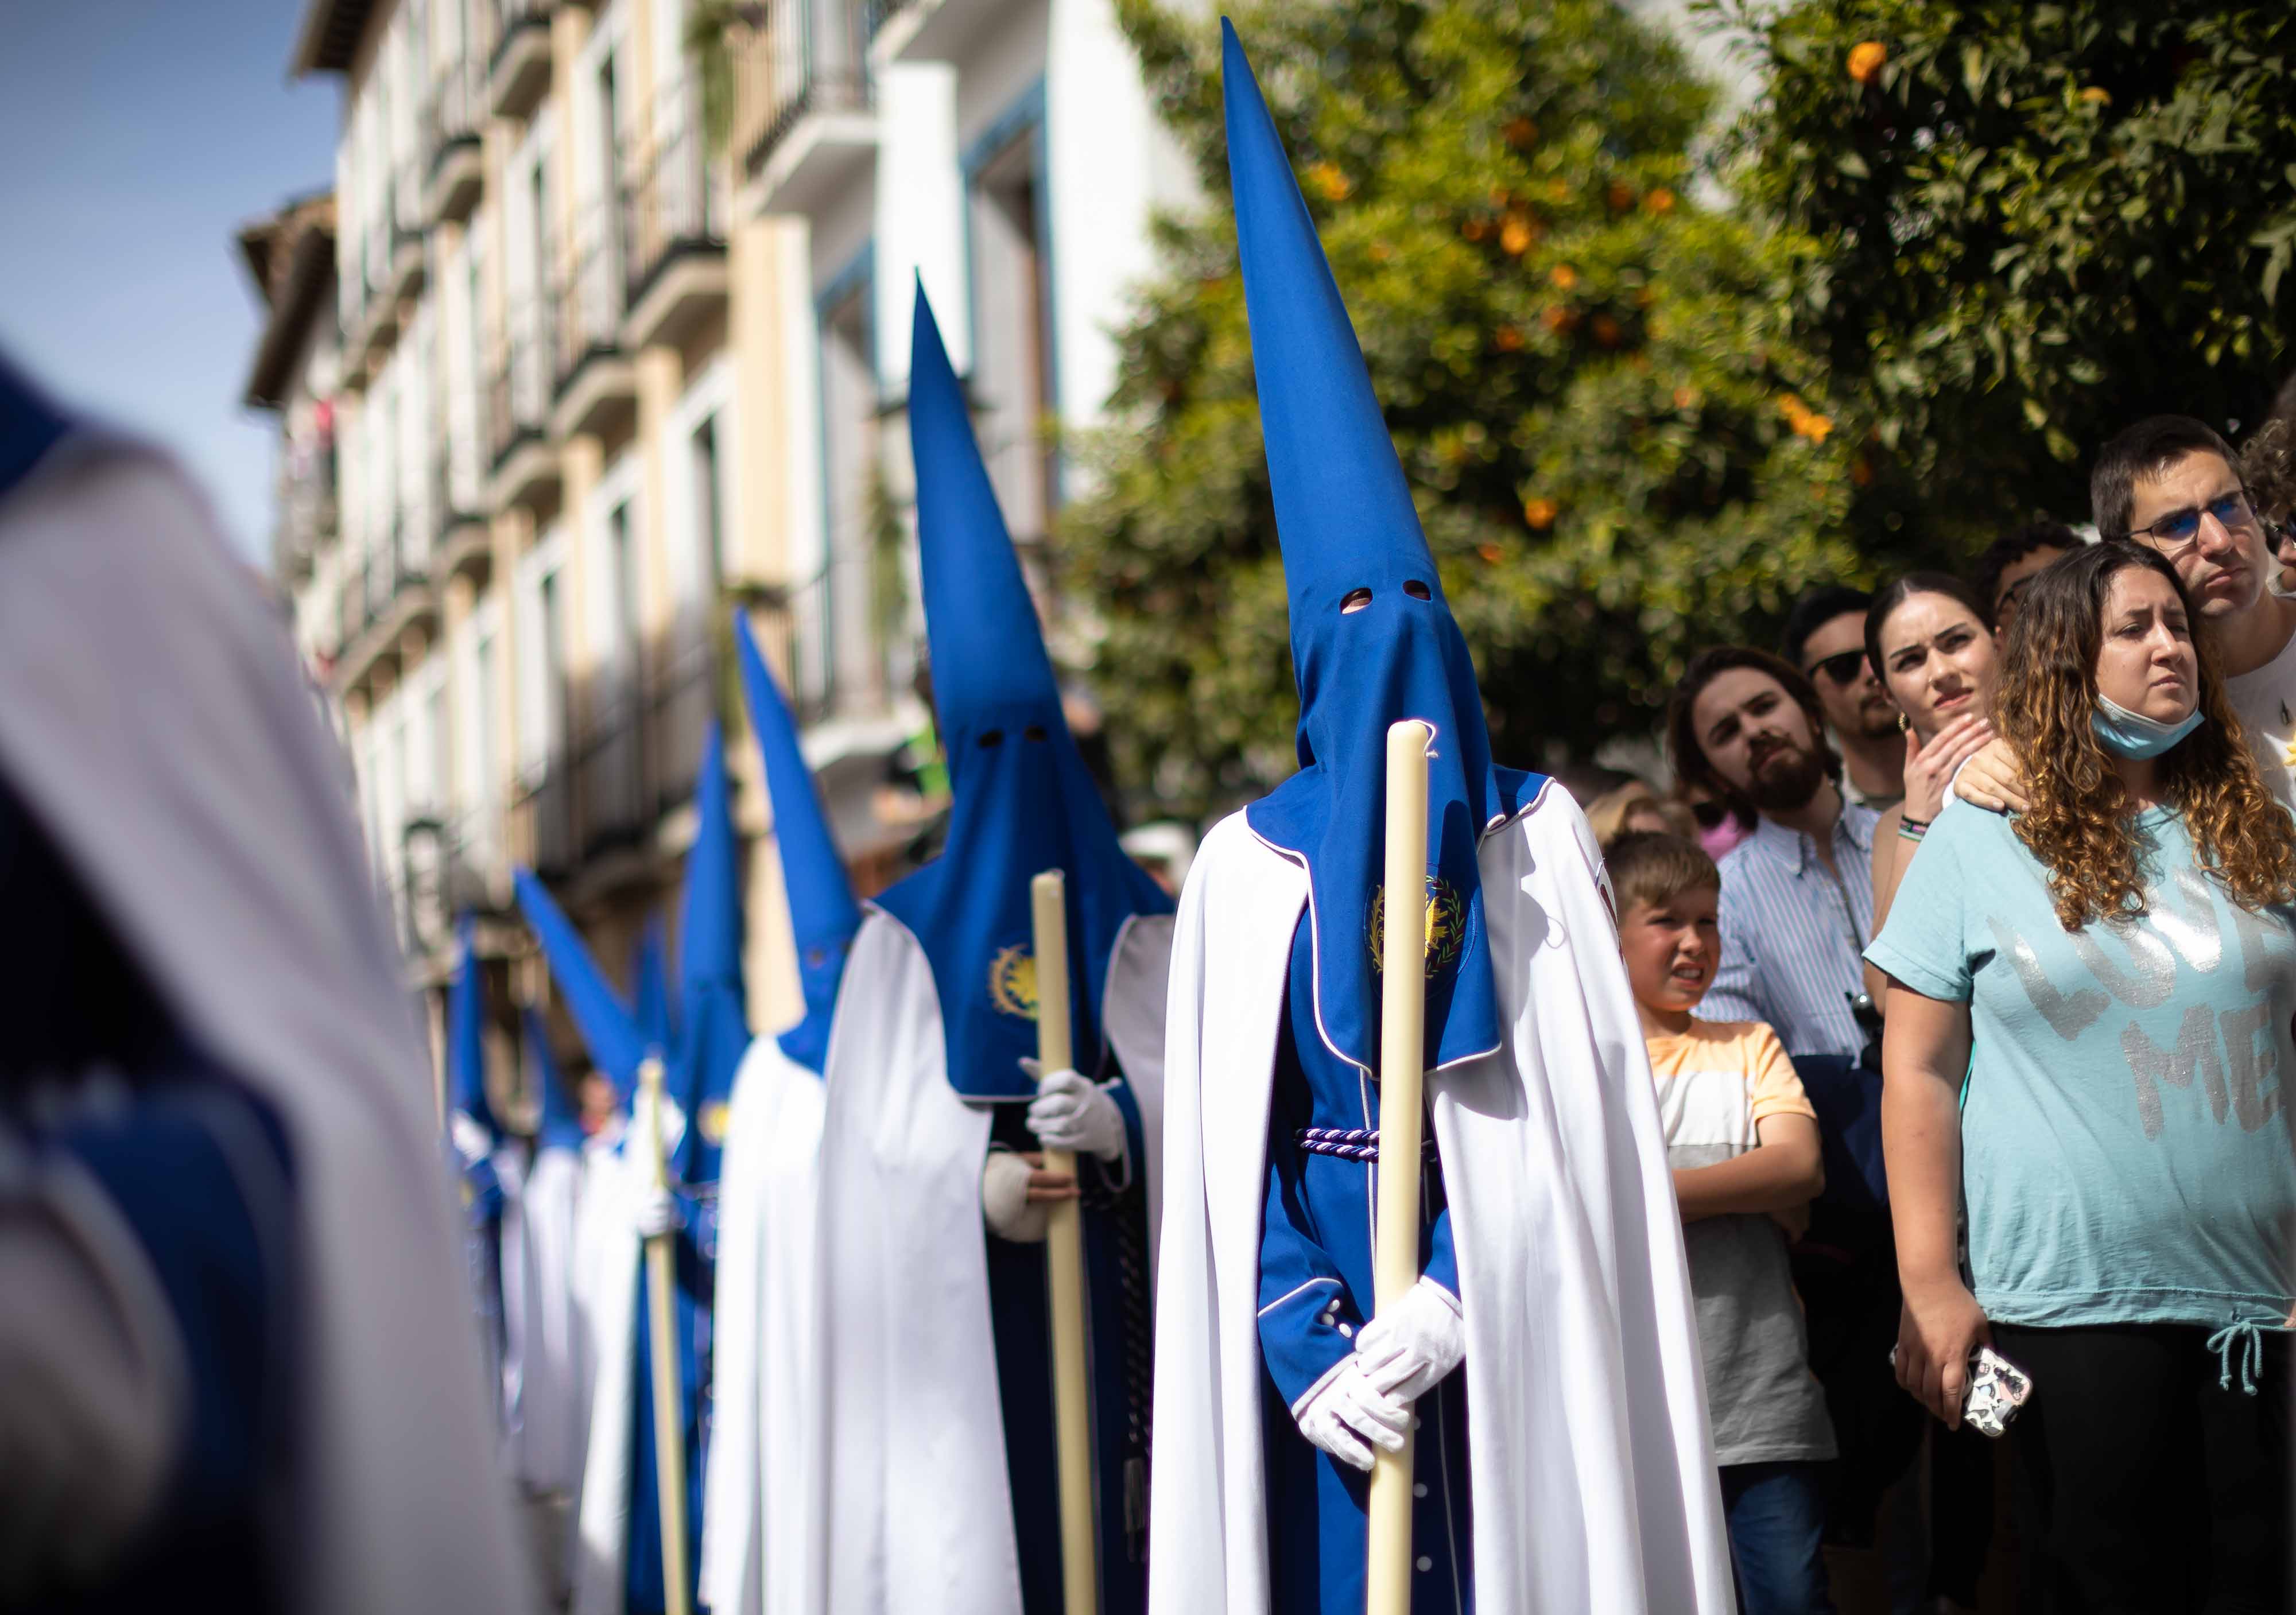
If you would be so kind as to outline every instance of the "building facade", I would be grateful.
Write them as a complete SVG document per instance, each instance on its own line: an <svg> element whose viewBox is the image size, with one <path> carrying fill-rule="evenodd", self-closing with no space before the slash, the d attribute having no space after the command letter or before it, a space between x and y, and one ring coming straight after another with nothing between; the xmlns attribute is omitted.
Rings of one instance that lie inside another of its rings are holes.
<svg viewBox="0 0 2296 1615"><path fill-rule="evenodd" d="M247 396L281 414L281 506L275 561L304 653L340 711L373 850L419 984L444 979L455 911L497 914L488 946L517 953L508 872L524 863L550 881L611 969L676 891L704 726L714 714L743 732L726 651L731 612L747 611L797 707L841 844L865 891L895 874L930 810L894 758L925 726L903 401L912 284L928 287L973 394L997 489L1024 555L1035 555L1071 477L1057 431L1094 422L1112 385L1126 287L1149 272L1148 210L1185 196L1185 168L1157 128L1109 0L309 0L292 69L340 78L344 98L332 200L295 204L242 239L271 311ZM777 1026L796 1003L773 859L750 857L752 1013ZM741 824L760 847L771 844L754 757L734 746ZM547 996L537 966L521 962L519 996Z"/></svg>

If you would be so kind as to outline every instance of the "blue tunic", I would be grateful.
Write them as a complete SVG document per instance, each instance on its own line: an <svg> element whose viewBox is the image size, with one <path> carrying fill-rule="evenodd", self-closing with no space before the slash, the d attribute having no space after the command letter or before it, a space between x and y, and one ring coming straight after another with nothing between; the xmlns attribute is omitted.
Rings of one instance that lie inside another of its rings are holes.
<svg viewBox="0 0 2296 1615"><path fill-rule="evenodd" d="M1316 1034L1311 928L1303 923L1295 933L1270 1104L1267 1185L1260 1252L1259 1332L1270 1384L1264 1397L1270 1564L1275 1609L1282 1615L1358 1615L1365 1603L1368 1476L1316 1448L1301 1435L1290 1408L1349 1353L1373 1309L1374 1165L1302 1148L1301 1129L1377 1129L1380 1089L1357 1068L1331 1054ZM1421 1615L1472 1608L1464 1374L1456 1369L1417 1402L1413 1610ZM1423 1181L1423 1272L1456 1295L1459 1281L1439 1172L1431 1153Z"/></svg>
<svg viewBox="0 0 2296 1615"><path fill-rule="evenodd" d="M709 1426L702 1387L709 1383L716 1249L715 1193L676 1194L683 1225L673 1233L674 1320L680 1361L685 1485L686 1559L689 1607L697 1607L703 1488ZM652 1278L641 1245L635 1317L636 1345L631 1426L629 1525L625 1566L625 1609L628 1615L662 1615L666 1605L654 1423L651 1306Z"/></svg>
<svg viewBox="0 0 2296 1615"><path fill-rule="evenodd" d="M1138 1169L1122 1179L1095 1160L1080 1160L1102 1612L1105 1615L1141 1615L1145 1601L1145 1518L1151 1330L1148 1310L1144 1199ZM1013 1504L1024 1611L1029 1615L1059 1615L1063 1604L1045 1244L1007 1242L991 1234L988 1241L989 1286L1008 1474ZM1022 1152L1042 1147L1025 1125L1025 1106L1009 1103L995 1106L991 1142ZM1125 1118L1130 1161L1144 1162L1143 1129L1129 1085L1119 1080L1111 1090Z"/></svg>

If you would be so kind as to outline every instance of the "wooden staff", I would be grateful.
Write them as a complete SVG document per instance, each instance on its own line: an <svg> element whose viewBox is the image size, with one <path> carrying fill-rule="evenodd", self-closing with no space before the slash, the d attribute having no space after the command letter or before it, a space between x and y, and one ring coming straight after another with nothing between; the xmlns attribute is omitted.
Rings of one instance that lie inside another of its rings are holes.
<svg viewBox="0 0 2296 1615"><path fill-rule="evenodd" d="M1427 750L1433 731L1423 722L1405 719L1387 732L1383 928L1381 940L1382 985L1381 1088L1374 1259L1375 1314L1398 1303L1420 1278L1420 1217L1426 938ZM1411 1606L1414 1439L1406 1430L1400 1452L1376 1451L1369 1489L1366 1615L1408 1615Z"/></svg>
<svg viewBox="0 0 2296 1615"><path fill-rule="evenodd" d="M667 1230L645 1240L658 1502L662 1541L665 1609L667 1615L691 1615L687 1569L685 1472L680 1378L674 1306L674 1231ZM663 1070L660 1057L649 1054L639 1072L640 1101L647 1109L653 1183L665 1193L668 1185L668 1159L661 1129Z"/></svg>
<svg viewBox="0 0 2296 1615"><path fill-rule="evenodd" d="M1080 1204L1072 1199L1051 1202L1046 1239L1058 1469L1064 1615L1097 1615L1098 1594ZM1064 876L1054 869L1034 876L1031 889L1039 1065L1044 1073L1068 1069L1073 1064ZM1045 1170L1075 1176L1078 1165L1073 1151L1045 1150Z"/></svg>

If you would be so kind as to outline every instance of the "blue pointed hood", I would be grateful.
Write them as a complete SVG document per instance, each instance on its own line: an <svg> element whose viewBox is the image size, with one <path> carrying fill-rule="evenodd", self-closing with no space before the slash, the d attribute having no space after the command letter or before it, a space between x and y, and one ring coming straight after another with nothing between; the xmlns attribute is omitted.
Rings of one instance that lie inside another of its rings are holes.
<svg viewBox="0 0 2296 1615"><path fill-rule="evenodd" d="M805 1015L776 1039L790 1060L819 1074L824 1066L830 1028L847 954L862 917L800 748L798 726L755 643L746 613L734 613L737 657L773 813L773 827L790 913Z"/></svg>
<svg viewBox="0 0 2296 1615"><path fill-rule="evenodd" d="M1034 874L1058 866L1067 876L1074 1047L1080 1069L1094 1070L1103 1053L1100 1001L1118 938L1135 914L1169 912L1170 900L1120 848L1113 824L1070 733L1037 616L972 432L964 398L921 286L916 293L908 413L917 488L921 572L939 732L947 752L954 799L942 855L875 900L914 935L932 964L945 1027L950 1081L971 1099L1029 1099L1034 1090L1017 1061L1035 1052L1035 983L1029 889Z"/></svg>
<svg viewBox="0 0 2296 1615"><path fill-rule="evenodd" d="M532 872L521 868L512 873L518 901L539 942L570 1013L585 1041L594 1066L615 1086L618 1106L627 1111L636 1092L639 1068L650 1049L668 1053L650 1040L632 1013L614 992L579 934Z"/></svg>
<svg viewBox="0 0 2296 1615"><path fill-rule="evenodd" d="M467 913L458 921L459 968L448 992L447 1051L449 1111L465 1114L499 1144L504 1132L491 1111L485 1086L484 996L481 967L475 950L475 922Z"/></svg>
<svg viewBox="0 0 2296 1615"><path fill-rule="evenodd" d="M649 1042L666 1051L676 1047L676 1021L668 976L668 950L664 927L659 914L649 916L632 955L632 1016Z"/></svg>
<svg viewBox="0 0 2296 1615"><path fill-rule="evenodd" d="M579 1152L586 1141L580 1120L579 1109L557 1065L539 1015L530 1006L521 1012L525 1045L530 1053L539 1103L537 1145L538 1150L564 1149Z"/></svg>
<svg viewBox="0 0 2296 1615"><path fill-rule="evenodd" d="M708 730L696 790L697 832L686 861L679 940L679 1037L671 1086L691 1120L673 1164L678 1176L688 1185L716 1183L734 1078L750 1042L742 965L743 930L737 848L720 730L713 719Z"/></svg>
<svg viewBox="0 0 2296 1615"><path fill-rule="evenodd" d="M1497 1046L1499 1029L1475 850L1481 835L1530 799L1528 777L1493 767L1473 668L1447 601L1350 322L1260 91L1232 26L1223 20L1224 85L1230 172L1267 467L1287 586L1291 643L1301 708L1297 740L1300 772L1246 811L1253 831L1308 869L1320 1042L1336 1057L1369 1070L1376 1064L1378 991L1373 922L1382 858L1385 732L1392 722L1416 717L1434 726L1430 771L1428 1059L1447 1065Z"/></svg>

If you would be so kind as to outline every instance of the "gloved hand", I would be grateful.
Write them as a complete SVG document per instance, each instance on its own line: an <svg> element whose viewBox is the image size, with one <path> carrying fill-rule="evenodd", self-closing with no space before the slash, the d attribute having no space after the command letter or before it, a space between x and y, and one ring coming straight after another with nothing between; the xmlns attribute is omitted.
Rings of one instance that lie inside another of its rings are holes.
<svg viewBox="0 0 2296 1615"><path fill-rule="evenodd" d="M652 1239L669 1233L682 1226L683 1219L676 1199L665 1186L651 1185L640 1193L632 1205L632 1226L641 1240Z"/></svg>
<svg viewBox="0 0 2296 1615"><path fill-rule="evenodd" d="M1365 1374L1359 1350L1341 1361L1292 1405L1293 1416L1306 1439L1340 1461L1366 1472L1374 1462L1374 1447L1390 1452L1400 1451L1413 1418L1406 1404L1378 1390Z"/></svg>
<svg viewBox="0 0 2296 1615"><path fill-rule="evenodd" d="M1396 1303L1378 1313L1360 1332L1354 1354L1368 1381L1377 1390L1406 1403L1416 1399L1457 1365L1464 1352L1464 1320L1458 1298L1437 1281L1423 1276Z"/></svg>
<svg viewBox="0 0 2296 1615"><path fill-rule="evenodd" d="M993 1234L1013 1242L1036 1242L1046 1239L1050 1202L1029 1199L1029 1188L1034 1169L1023 1155L1003 1149L991 1151L986 1158L981 1178L981 1201L984 1217Z"/></svg>
<svg viewBox="0 0 2296 1615"><path fill-rule="evenodd" d="M1038 1094L1029 1104L1026 1117L1030 1129L1046 1147L1089 1153L1106 1162L1114 1163L1125 1155L1128 1136L1121 1110L1109 1093L1076 1071L1065 1069L1045 1073L1037 1060L1024 1056L1019 1063L1037 1086Z"/></svg>
<svg viewBox="0 0 2296 1615"><path fill-rule="evenodd" d="M493 1136L465 1111L457 1108L449 1114L447 1128L450 1143L462 1166L466 1171L491 1156L494 1145Z"/></svg>

